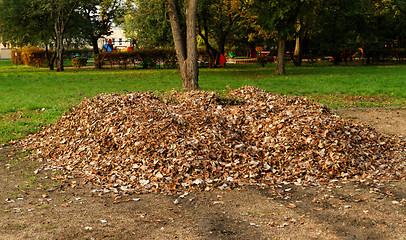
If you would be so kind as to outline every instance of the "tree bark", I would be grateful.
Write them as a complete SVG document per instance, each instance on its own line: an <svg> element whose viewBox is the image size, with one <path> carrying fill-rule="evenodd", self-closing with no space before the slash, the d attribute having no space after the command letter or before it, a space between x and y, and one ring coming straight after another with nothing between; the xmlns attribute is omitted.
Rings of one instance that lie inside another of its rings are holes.
<svg viewBox="0 0 406 240"><path fill-rule="evenodd" d="M100 51L98 45L98 38L95 36L91 36L91 39L93 50L94 55L98 54Z"/></svg>
<svg viewBox="0 0 406 240"><path fill-rule="evenodd" d="M302 41L300 36L297 36L295 40L295 50L293 56L293 61L295 66L301 66L302 61L301 44Z"/></svg>
<svg viewBox="0 0 406 240"><path fill-rule="evenodd" d="M286 74L285 69L285 50L286 38L284 37L279 37L278 40L278 44L277 61L277 65L275 71L275 75L284 75Z"/></svg>
<svg viewBox="0 0 406 240"><path fill-rule="evenodd" d="M208 60L209 68L216 68L217 64L218 64L219 54L217 50L211 46L209 39L209 31L207 25L207 20L206 15L203 14L200 18L203 23L198 26L198 33L199 35L203 40L205 44L206 50L206 52L208 56ZM204 34L201 29L201 28L202 24L204 28Z"/></svg>
<svg viewBox="0 0 406 240"><path fill-rule="evenodd" d="M223 1L220 1L218 12L218 18L213 25L213 20L211 16L207 11L207 9L201 12L197 17L200 22L198 22L198 33L204 41L206 47L206 51L209 57L209 68L215 68L219 64L220 54L225 55L225 46L229 35L236 20L232 15L231 10L231 6L224 6ZM209 38L210 31L215 41L217 46L216 48L211 45ZM227 7L228 13L226 17L221 13L224 11L223 7ZM208 30L210 25L213 29L212 31Z"/></svg>
<svg viewBox="0 0 406 240"><path fill-rule="evenodd" d="M62 20L61 21L62 16L61 9L58 5L54 4L55 12L55 18L54 27L56 39L56 45L55 49L56 59L56 64L57 72L64 71L63 62L63 42L64 30Z"/></svg>
<svg viewBox="0 0 406 240"><path fill-rule="evenodd" d="M63 45L64 33L60 31L57 30L57 27L55 27L57 41L56 42L56 63L57 68L56 71L59 72L64 71L63 60L64 47Z"/></svg>
<svg viewBox="0 0 406 240"><path fill-rule="evenodd" d="M297 31L296 29L297 35L295 41L295 49L293 57L293 61L295 66L301 66L302 62L302 48L301 50L302 41L304 38L304 31L301 23L300 20L298 20L297 25Z"/></svg>
<svg viewBox="0 0 406 240"><path fill-rule="evenodd" d="M186 35L187 55L186 63L187 67L187 77L186 81L182 81L183 89L188 90L199 89L198 80L198 64L197 59L198 61L197 46L197 39L196 24L197 6L198 0L188 0L187 2L186 17L186 21L187 31Z"/></svg>
<svg viewBox="0 0 406 240"><path fill-rule="evenodd" d="M46 56L48 64L49 70L53 71L54 69L54 63L56 55L54 54L51 55L53 56L50 56L51 54L49 50L47 43L45 47Z"/></svg>
<svg viewBox="0 0 406 240"><path fill-rule="evenodd" d="M335 52L333 55L333 63L334 65L338 65L340 64L342 60L341 57L341 53L339 52Z"/></svg>
<svg viewBox="0 0 406 240"><path fill-rule="evenodd" d="M186 13L186 41L182 37L182 30L179 21L175 0L167 0L167 2L172 32L174 40L175 48L177 54L178 62L182 79L182 88L185 90L192 90L199 89L198 80L198 66L197 61L198 57L197 52L196 27L196 23L197 5L198 0L187 0Z"/></svg>
<svg viewBox="0 0 406 240"><path fill-rule="evenodd" d="M64 71L63 60L64 47L63 43L65 31L65 27L69 21L71 16L76 8L79 2L79 0L73 0L70 4L68 8L65 7L65 8L56 1L52 1L53 7L52 5L55 16L54 28L56 37L56 62L57 72L59 72Z"/></svg>
<svg viewBox="0 0 406 240"><path fill-rule="evenodd" d="M297 57L299 56L300 52L300 38L298 35L295 40L295 47L294 56Z"/></svg>

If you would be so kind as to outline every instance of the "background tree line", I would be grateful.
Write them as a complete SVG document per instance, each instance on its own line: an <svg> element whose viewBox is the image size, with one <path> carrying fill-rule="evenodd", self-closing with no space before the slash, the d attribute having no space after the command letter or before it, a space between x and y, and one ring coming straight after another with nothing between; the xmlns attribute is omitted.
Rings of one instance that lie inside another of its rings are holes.
<svg viewBox="0 0 406 240"><path fill-rule="evenodd" d="M122 8L121 1L117 0L53 0L49 1L41 0L0 0L0 35L3 43L8 43L15 47L28 46L41 46L47 49L52 48L56 54L48 56L48 60L50 69L54 68L53 64L56 59L57 71L63 71L63 53L67 42L86 43L93 47L94 54L99 52L97 41L102 35L109 35L113 21L120 13L124 12L124 8Z"/></svg>
<svg viewBox="0 0 406 240"><path fill-rule="evenodd" d="M63 59L64 43L70 39L85 42L92 46L94 52L98 53L97 39L104 35L108 35L114 22L125 30L128 37L137 39L139 46L145 48L175 48L183 82L183 88L188 89L198 88L197 50L196 45L205 49L211 67L216 67L220 56L232 51L238 55L243 55L256 46L268 47L277 54L277 66L274 74L285 74L285 63L287 49L296 65L300 65L303 57L307 55L322 56L332 56L335 64L339 64L346 52L360 51L367 63L379 58L379 54L389 47L405 49L406 21L406 0L240 0L129 0L125 1L113 0L53 0L49 1L39 0L0 0L0 34L2 41L16 46L39 45L54 49L57 54L49 57L50 68L53 69L53 58L56 58L57 71L63 71Z"/></svg>
<svg viewBox="0 0 406 240"><path fill-rule="evenodd" d="M263 1L250 0L199 0L197 14L198 45L206 49L211 67L217 65L219 55L232 51L242 54L246 54L251 46L267 46L272 49L279 49L276 74L284 74L284 62L286 50L293 53L295 64L300 65L303 55L326 56L333 56L335 63L339 65L342 53L357 50L362 47L365 60L369 62L378 52L382 52L386 46L394 44L401 48L405 48L406 20L405 12L406 6L406 1L402 0L270 0ZM172 45L171 30L166 0L132 0L132 7L128 8L122 20L122 26L126 32L134 34L142 47L166 47ZM185 16L180 15L181 26L185 26ZM180 9L184 8L185 1L179 1Z"/></svg>

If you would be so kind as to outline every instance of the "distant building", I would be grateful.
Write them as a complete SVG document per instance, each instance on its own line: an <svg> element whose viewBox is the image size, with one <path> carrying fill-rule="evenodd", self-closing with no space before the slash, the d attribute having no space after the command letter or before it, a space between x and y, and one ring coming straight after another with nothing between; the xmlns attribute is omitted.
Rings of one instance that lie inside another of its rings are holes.
<svg viewBox="0 0 406 240"><path fill-rule="evenodd" d="M107 36L104 36L98 40L98 46L100 50L102 49L104 44L107 44L110 39L111 41L114 49L115 48L118 50L125 50L132 45L132 40L125 37L124 31L122 29L118 28L114 28L111 35ZM11 59L11 49L10 49L5 46L0 42L0 59Z"/></svg>
<svg viewBox="0 0 406 240"><path fill-rule="evenodd" d="M114 30L113 28L112 34L108 36L104 36L98 40L98 43L99 49L102 49L104 44L107 44L110 38L114 48L117 48L117 50L124 50L128 48L126 47L130 47L132 42L131 39L126 38L123 30L119 28L115 28Z"/></svg>
<svg viewBox="0 0 406 240"><path fill-rule="evenodd" d="M11 49L7 48L2 44L0 44L0 59L11 59Z"/></svg>

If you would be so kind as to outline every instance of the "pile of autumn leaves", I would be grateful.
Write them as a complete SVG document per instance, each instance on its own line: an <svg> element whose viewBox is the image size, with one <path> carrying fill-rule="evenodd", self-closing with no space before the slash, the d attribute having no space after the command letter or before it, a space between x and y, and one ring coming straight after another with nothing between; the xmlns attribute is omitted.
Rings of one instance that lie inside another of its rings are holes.
<svg viewBox="0 0 406 240"><path fill-rule="evenodd" d="M46 160L46 167L59 169L64 176L81 176L87 182L118 191L153 192L179 192L193 190L227 189L249 184L272 184L285 181L300 184L321 183L336 179L395 179L404 178L406 173L405 152L405 143L397 137L379 133L368 127L334 115L318 103L297 97L289 97L272 94L253 87L243 87L223 95L205 91L173 92L164 96L158 96L151 93L131 93L124 95L104 94L85 100L59 119L56 124L23 141L24 146L37 149L35 156Z"/></svg>

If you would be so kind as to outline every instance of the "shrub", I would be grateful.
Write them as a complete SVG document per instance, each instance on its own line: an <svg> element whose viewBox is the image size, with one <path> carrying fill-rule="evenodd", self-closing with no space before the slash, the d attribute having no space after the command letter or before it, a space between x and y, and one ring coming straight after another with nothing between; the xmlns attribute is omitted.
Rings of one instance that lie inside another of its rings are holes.
<svg viewBox="0 0 406 240"><path fill-rule="evenodd" d="M67 59L72 59L76 57L84 57L89 58L93 57L93 51L90 49L66 49L64 52L64 58Z"/></svg>
<svg viewBox="0 0 406 240"><path fill-rule="evenodd" d="M13 64L18 65L19 65L23 64L22 57L22 52L21 50L13 49L11 53L12 61Z"/></svg>
<svg viewBox="0 0 406 240"><path fill-rule="evenodd" d="M397 55L397 59L401 61L405 60L406 58L406 49L398 49L396 53Z"/></svg>
<svg viewBox="0 0 406 240"><path fill-rule="evenodd" d="M101 69L102 67L105 56L105 53L99 53L101 54L96 54L94 57L94 64L96 69Z"/></svg>
<svg viewBox="0 0 406 240"><path fill-rule="evenodd" d="M171 50L157 49L145 49L141 50L130 51L116 52L105 52L95 55L95 67L100 69L105 63L110 64L111 67L116 66L123 68L127 68L127 66L132 64L134 67L139 66L143 68L154 68L162 65L166 67L170 67L175 66L176 62L176 55L175 51Z"/></svg>
<svg viewBox="0 0 406 240"><path fill-rule="evenodd" d="M86 57L76 57L72 58L72 66L75 68L79 68L87 65L88 58Z"/></svg>
<svg viewBox="0 0 406 240"><path fill-rule="evenodd" d="M269 55L264 55L266 56L258 56L257 59L257 63L261 65L263 67L264 67L266 63L272 63L274 61L273 56Z"/></svg>
<svg viewBox="0 0 406 240"><path fill-rule="evenodd" d="M21 59L23 64L26 65L32 66L39 67L46 61L46 55L45 50L35 47L23 47L21 51Z"/></svg>
<svg viewBox="0 0 406 240"><path fill-rule="evenodd" d="M36 47L24 47L21 49L16 49L12 50L12 60L13 64L18 65L22 64L27 65L39 67L43 65L47 61L46 50ZM87 58L93 55L91 50L87 49L68 49L64 51L64 59L71 59L79 57L82 58L86 58L86 62L84 66L83 63L77 63L74 67L78 67L85 66L87 62ZM49 51L49 55L55 54L55 51ZM77 59L76 61L84 62L84 59Z"/></svg>

